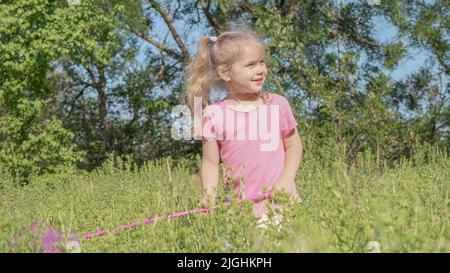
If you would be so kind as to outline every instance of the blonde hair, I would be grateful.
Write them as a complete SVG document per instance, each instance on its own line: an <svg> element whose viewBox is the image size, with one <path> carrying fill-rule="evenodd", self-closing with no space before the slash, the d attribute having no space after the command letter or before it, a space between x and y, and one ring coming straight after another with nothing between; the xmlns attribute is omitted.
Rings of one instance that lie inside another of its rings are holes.
<svg viewBox="0 0 450 273"><path fill-rule="evenodd" d="M192 112L194 111L194 101L195 97L202 97L202 106L205 107L211 103L209 96L212 89L217 88L225 88L225 83L218 75L217 70L220 66L225 70L230 69L233 64L240 56L240 51L251 42L255 42L261 46L265 52L265 45L263 40L252 30L244 28L245 29L226 31L220 34L215 42L211 42L208 37L202 37L198 44L197 53L194 59L186 66L185 71L186 78L181 99L181 103L188 105ZM265 102L267 98L266 94L260 94Z"/></svg>

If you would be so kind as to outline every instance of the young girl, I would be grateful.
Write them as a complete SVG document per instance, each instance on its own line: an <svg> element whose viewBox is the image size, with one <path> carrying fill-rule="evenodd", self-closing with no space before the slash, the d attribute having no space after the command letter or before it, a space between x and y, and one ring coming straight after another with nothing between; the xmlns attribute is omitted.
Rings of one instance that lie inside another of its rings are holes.
<svg viewBox="0 0 450 273"><path fill-rule="evenodd" d="M195 99L200 100L205 107L201 123L202 143L201 180L205 191L200 202L204 206L214 204L216 199L219 176L219 163L221 158L226 169L226 176L233 177L234 190L243 198L263 192L272 191L272 192L283 191L291 195L296 202L301 202L296 189L295 178L302 158L302 144L290 106L286 98L274 93L263 92L262 88L268 73L265 61L265 48L263 40L251 31L227 31L216 37L204 37L200 39L196 56L186 69L187 77L184 96L193 112ZM263 200L253 205L253 211L259 222L267 220L269 201ZM213 87L226 87L228 97L211 105L209 94Z"/></svg>

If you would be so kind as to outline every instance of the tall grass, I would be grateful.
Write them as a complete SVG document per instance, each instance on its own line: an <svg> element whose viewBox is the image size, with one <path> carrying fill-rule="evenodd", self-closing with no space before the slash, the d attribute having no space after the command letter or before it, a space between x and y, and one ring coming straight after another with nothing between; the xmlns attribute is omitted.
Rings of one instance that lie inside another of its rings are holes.
<svg viewBox="0 0 450 273"><path fill-rule="evenodd" d="M223 207L208 215L196 215L142 226L134 230L120 231L103 236L81 241L83 252L368 252L367 245L370 241L379 242L382 252L450 252L449 192L450 184L450 159L447 152L428 146L416 148L412 157L390 167L380 164L373 153L361 154L356 164L348 167L339 157L325 162L306 153L296 181L303 203L299 205L284 203L284 223L281 229L272 228L262 231L256 227L249 202L242 205L234 203L229 207ZM2 175L0 179L0 252L22 251L27 252L41 251L31 238L25 236L16 247L11 247L15 234L23 233L35 219L66 233L76 232L80 234L117 227L121 224L166 214L170 212L197 207L201 190L198 174L191 169L192 162L174 162L168 158L145 163L140 169L127 162L122 170L116 170L111 159L98 169L90 173L69 169L62 174L43 176L35 179L29 186L15 187L8 176Z"/></svg>

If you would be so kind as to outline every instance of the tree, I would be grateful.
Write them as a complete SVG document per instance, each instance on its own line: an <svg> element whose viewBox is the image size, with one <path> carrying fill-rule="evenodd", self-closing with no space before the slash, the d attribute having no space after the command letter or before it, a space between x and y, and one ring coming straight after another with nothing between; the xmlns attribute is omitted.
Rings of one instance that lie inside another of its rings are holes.
<svg viewBox="0 0 450 273"><path fill-rule="evenodd" d="M74 152L70 140L73 134L63 128L61 121L50 115L46 110L46 103L52 93L52 89L47 80L47 73L52 70L51 63L68 47L62 48L61 44L65 37L53 26L63 19L65 12L61 2L35 0L31 1L17 1L3 1L0 5L0 77L1 81L0 90L0 107L2 111L0 118L0 163L13 174L19 183L26 183L31 175L47 172L53 172L64 166L72 164L79 160L79 153Z"/></svg>
<svg viewBox="0 0 450 273"><path fill-rule="evenodd" d="M0 15L0 62L0 124L0 161L19 177L55 170L61 166L77 162L80 167L91 169L101 164L109 154L130 155L139 162L162 156L183 157L198 154L202 144L197 141L177 141L171 138L171 110L177 104L184 78L183 69L192 57L197 42L195 34L214 35L233 25L246 24L252 26L266 40L269 74L266 89L287 96L299 121L299 128L305 141L305 149L318 153L326 159L338 155L337 147L344 149L348 162L356 161L358 153L368 150L376 151L379 162L396 160L409 154L412 144L428 142L449 146L448 37L448 5L443 1L383 1L378 5L369 5L366 1L296 0L268 0L248 1L202 0L198 1L82 0L69 6L63 1L2 1ZM418 71L400 80L392 79L391 74L399 62L410 56L411 47L421 47L429 53L430 61ZM389 42L377 41L372 32L381 16L399 30L397 36Z"/></svg>

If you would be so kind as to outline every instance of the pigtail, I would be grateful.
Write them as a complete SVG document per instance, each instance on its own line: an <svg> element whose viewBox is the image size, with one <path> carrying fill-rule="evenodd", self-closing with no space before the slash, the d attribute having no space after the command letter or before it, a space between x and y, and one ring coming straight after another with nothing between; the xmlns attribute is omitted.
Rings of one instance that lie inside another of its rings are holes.
<svg viewBox="0 0 450 273"><path fill-rule="evenodd" d="M181 97L181 103L186 105L187 104L191 111L193 124L195 127L193 132L194 138L198 137L199 132L202 123L201 118L201 112L204 106L205 108L210 102L209 97L211 69L210 60L210 52L209 45L210 41L208 37L202 37L198 44L197 53L194 59L186 66L185 71L186 79L183 90L184 91ZM201 98L201 109L194 109L195 98Z"/></svg>
<svg viewBox="0 0 450 273"><path fill-rule="evenodd" d="M199 42L197 50L197 54L193 60L187 65L185 71L186 79L184 87L184 93L182 97L182 102L188 105L192 112L194 112L194 99L199 96L202 100L202 106L204 107L209 104L209 85L210 79L211 67L209 59L209 39L206 37L202 37Z"/></svg>

